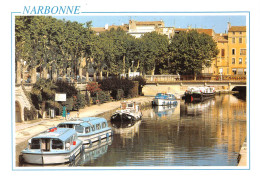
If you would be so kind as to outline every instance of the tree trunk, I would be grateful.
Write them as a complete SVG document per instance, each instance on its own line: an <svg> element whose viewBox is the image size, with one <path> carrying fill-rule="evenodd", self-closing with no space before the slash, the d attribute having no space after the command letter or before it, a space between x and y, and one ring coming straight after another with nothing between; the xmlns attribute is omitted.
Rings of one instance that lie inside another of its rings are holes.
<svg viewBox="0 0 260 181"><path fill-rule="evenodd" d="M37 79L36 67L33 67L31 70L31 83L34 83L32 84L36 83Z"/></svg>
<svg viewBox="0 0 260 181"><path fill-rule="evenodd" d="M57 82L58 75L57 70L54 66L54 69L52 66L52 80L55 82Z"/></svg>
<svg viewBox="0 0 260 181"><path fill-rule="evenodd" d="M130 77L131 69L130 67L128 70L128 79Z"/></svg>
<svg viewBox="0 0 260 181"><path fill-rule="evenodd" d="M43 67L42 78L47 79L47 77L48 71L46 67Z"/></svg>
<svg viewBox="0 0 260 181"><path fill-rule="evenodd" d="M103 78L102 71L103 70L99 71L99 79L102 80Z"/></svg>
<svg viewBox="0 0 260 181"><path fill-rule="evenodd" d="M125 76L125 54L123 57L123 76Z"/></svg>
<svg viewBox="0 0 260 181"><path fill-rule="evenodd" d="M194 79L196 82L196 79L197 73L194 73Z"/></svg>
<svg viewBox="0 0 260 181"><path fill-rule="evenodd" d="M96 83L96 70L93 75L93 78Z"/></svg>
<svg viewBox="0 0 260 181"><path fill-rule="evenodd" d="M19 61L17 61L16 67L17 65L16 70L16 83L19 84L21 83L21 62Z"/></svg>

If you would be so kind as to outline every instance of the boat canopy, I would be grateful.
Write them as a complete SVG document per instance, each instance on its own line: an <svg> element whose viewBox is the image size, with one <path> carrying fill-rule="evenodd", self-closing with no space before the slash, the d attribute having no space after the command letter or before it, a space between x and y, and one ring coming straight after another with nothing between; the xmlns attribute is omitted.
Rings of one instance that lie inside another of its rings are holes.
<svg viewBox="0 0 260 181"><path fill-rule="evenodd" d="M33 138L41 139L44 138L53 138L57 139L57 138L61 140L62 141L66 141L70 136L71 138L71 136L76 134L76 131L74 129L66 128L51 128L46 131L41 133L34 137Z"/></svg>

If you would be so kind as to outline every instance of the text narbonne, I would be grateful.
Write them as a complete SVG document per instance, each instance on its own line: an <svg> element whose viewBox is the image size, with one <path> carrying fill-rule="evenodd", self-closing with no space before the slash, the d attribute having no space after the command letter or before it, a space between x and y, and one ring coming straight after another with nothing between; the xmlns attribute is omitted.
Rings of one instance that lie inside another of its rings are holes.
<svg viewBox="0 0 260 181"><path fill-rule="evenodd" d="M46 15L49 14L77 14L81 13L79 11L80 6L48 6L24 6L23 14L42 14Z"/></svg>

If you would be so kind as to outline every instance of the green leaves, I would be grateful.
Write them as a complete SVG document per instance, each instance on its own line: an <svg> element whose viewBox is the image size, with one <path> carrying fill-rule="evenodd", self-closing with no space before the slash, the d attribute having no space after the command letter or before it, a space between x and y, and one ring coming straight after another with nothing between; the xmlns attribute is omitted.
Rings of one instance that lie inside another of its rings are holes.
<svg viewBox="0 0 260 181"><path fill-rule="evenodd" d="M217 56L218 52L217 46L215 42L213 41L212 37L208 35L203 33L201 34L194 30L187 32L182 32L179 34L177 34L173 37L169 46L170 68L170 73L191 74L196 74L201 72L203 66L210 66L213 58Z"/></svg>

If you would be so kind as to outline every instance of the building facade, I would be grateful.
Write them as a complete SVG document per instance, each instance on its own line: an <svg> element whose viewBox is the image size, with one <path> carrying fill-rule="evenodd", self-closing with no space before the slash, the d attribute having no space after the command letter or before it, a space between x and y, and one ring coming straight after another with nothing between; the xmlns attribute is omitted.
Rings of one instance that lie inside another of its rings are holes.
<svg viewBox="0 0 260 181"><path fill-rule="evenodd" d="M232 26L229 24L230 25L228 31L228 43L229 59L228 57L229 63L229 74L232 75L246 75L247 59L246 55L247 49L246 42L247 44L246 31L246 26Z"/></svg>

